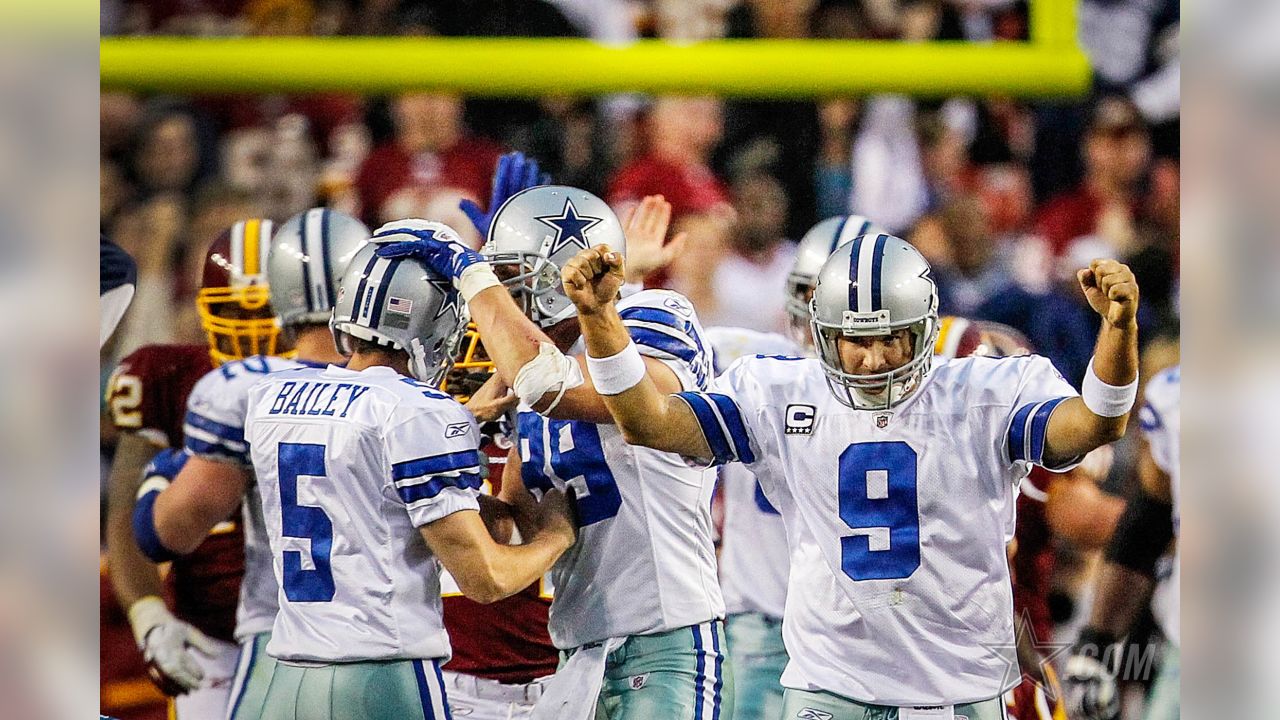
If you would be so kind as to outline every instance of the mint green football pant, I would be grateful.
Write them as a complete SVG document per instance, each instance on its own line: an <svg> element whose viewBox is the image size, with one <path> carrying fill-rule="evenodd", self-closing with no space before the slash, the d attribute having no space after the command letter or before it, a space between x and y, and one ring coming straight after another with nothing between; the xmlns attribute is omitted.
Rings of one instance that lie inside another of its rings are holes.
<svg viewBox="0 0 1280 720"><path fill-rule="evenodd" d="M789 659L782 638L782 620L758 613L741 613L728 616L725 620L728 640L728 654L733 666L735 687L734 711L736 720L778 720L782 708L783 688L779 680Z"/></svg>
<svg viewBox="0 0 1280 720"><path fill-rule="evenodd" d="M452 720L438 660L403 660L312 665L299 665L271 659L264 651L269 634L257 637L248 652L244 686L234 690L228 713L229 720Z"/></svg>
<svg viewBox="0 0 1280 720"><path fill-rule="evenodd" d="M604 680L596 710L596 720L733 720L733 681L727 656L723 621L716 620L657 634L632 636L607 657Z"/></svg>
<svg viewBox="0 0 1280 720"><path fill-rule="evenodd" d="M899 720L899 712L897 707L864 704L835 694L821 691L804 691L788 688L784 695L783 720ZM1007 710L1002 698L998 697L981 702L954 706L954 718L968 720L1007 720Z"/></svg>

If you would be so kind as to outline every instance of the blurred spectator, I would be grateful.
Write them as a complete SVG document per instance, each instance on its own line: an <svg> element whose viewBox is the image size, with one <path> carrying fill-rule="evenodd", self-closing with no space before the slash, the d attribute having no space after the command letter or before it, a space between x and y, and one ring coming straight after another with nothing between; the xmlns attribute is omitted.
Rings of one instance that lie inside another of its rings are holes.
<svg viewBox="0 0 1280 720"><path fill-rule="evenodd" d="M783 298L786 278L793 262L795 247L784 235L789 201L781 183L774 177L762 173L741 177L733 183L733 200L738 218L728 236L727 249L712 273L703 273L702 277L711 283L712 303L698 308L703 325L740 327L769 332L785 332L786 316Z"/></svg>
<svg viewBox="0 0 1280 720"><path fill-rule="evenodd" d="M1136 224L1141 208L1143 184L1151 165L1151 149L1149 133L1135 106L1123 98L1109 97L1100 101L1094 109L1082 150L1085 164L1085 177L1080 185L1051 199L1040 211L1036 220L1039 233L1046 239L1054 255L1061 255L1068 243L1078 237L1097 234L1105 238L1113 250L1122 254L1133 249L1136 242Z"/></svg>
<svg viewBox="0 0 1280 720"><path fill-rule="evenodd" d="M672 205L673 217L678 218L686 214L727 210L729 194L710 168L711 154L719 141L723 130L721 105L718 99L707 97L685 97L667 96L656 99L648 112L645 128L647 146L643 155L616 171L608 191L608 201L623 214L646 195L662 193Z"/></svg>
<svg viewBox="0 0 1280 720"><path fill-rule="evenodd" d="M947 244L949 261L934 267L933 275L938 285L940 312L945 315L971 316L986 299L995 296L1014 282L1009 270L1011 264L1007 255L993 236L985 206L973 195L963 195L947 203L936 218Z"/></svg>
<svg viewBox="0 0 1280 720"><path fill-rule="evenodd" d="M138 146L133 156L132 171L142 196L147 197L164 192L187 192L193 188L201 168L201 156L195 121L188 113L175 110L163 110L152 115L138 133Z"/></svg>
<svg viewBox="0 0 1280 720"><path fill-rule="evenodd" d="M479 201L487 197L493 168L501 151L498 146L488 141L468 135L462 123L463 104L460 98L451 95L411 93L392 99L391 110L395 133L392 140L373 150L360 169L356 183L360 204L360 213L365 222L374 228L395 217L386 214L384 206L394 194L402 192L418 193L452 187Z"/></svg>
<svg viewBox="0 0 1280 720"><path fill-rule="evenodd" d="M848 212L852 190L852 174L849 161L851 154L853 132L858 116L859 106L854 99L832 99L819 104L819 116L821 137L819 151L814 170L815 204L815 219L819 220Z"/></svg>

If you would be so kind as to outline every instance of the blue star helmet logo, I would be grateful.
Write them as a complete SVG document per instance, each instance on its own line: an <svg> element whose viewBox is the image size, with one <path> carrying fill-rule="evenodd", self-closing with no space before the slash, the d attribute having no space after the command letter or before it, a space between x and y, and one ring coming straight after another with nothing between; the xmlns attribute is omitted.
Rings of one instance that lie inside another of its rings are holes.
<svg viewBox="0 0 1280 720"><path fill-rule="evenodd" d="M579 215L571 200L566 198L565 205L560 216L540 216L535 219L555 229L557 233L548 252L548 256L554 256L567 245L574 244L585 250L590 244L585 235L588 230L603 221L603 218Z"/></svg>
<svg viewBox="0 0 1280 720"><path fill-rule="evenodd" d="M444 299L435 315L433 320L439 319L452 309L455 317L460 317L461 313L459 293L455 291L451 281L439 277L433 274L427 274L425 279L428 284L436 289L443 295Z"/></svg>

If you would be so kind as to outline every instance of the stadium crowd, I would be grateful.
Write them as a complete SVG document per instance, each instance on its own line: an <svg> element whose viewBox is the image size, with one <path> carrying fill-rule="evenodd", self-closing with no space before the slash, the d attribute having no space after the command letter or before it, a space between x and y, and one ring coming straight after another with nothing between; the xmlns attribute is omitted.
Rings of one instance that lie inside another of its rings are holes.
<svg viewBox="0 0 1280 720"><path fill-rule="evenodd" d="M156 96L104 92L101 99L101 230L138 260L137 296L120 330L103 350L103 383L118 359L144 344L204 341L193 305L207 243L235 221L255 216L280 220L322 204L351 214L373 227L405 216L441 219L478 247L480 239L457 205L463 198L484 204L497 158L509 149L534 155L555 180L605 197L621 218L646 195L662 194L673 207L673 234L685 233L683 252L647 283L676 289L692 300L703 324L785 333L784 286L798 240L810 226L831 215L861 214L912 243L932 264L942 314L997 321L1017 329L1078 388L1100 324L1075 285L1075 271L1097 257L1115 257L1132 266L1143 294L1139 318L1145 378L1177 362L1179 245L1179 127L1177 87L1177 3L1154 0L1083 0L1081 36L1095 69L1094 93L1084 101L1037 103L999 97L918 100L897 96L776 101L705 97L549 97L523 101L413 92L384 98L350 95ZM1014 0L491 0L470 3L320 0L209 0L138 2L103 0L103 35L300 35L585 36L612 43L645 36L684 40L724 37L1014 41L1027 38L1027 3ZM1058 624L1083 622L1075 611L1098 549L1063 543L1057 549L1051 608ZM1094 470L1100 493L1131 493L1139 443L1130 438L1116 445L1113 461ZM114 437L103 434L104 468L108 467Z"/></svg>

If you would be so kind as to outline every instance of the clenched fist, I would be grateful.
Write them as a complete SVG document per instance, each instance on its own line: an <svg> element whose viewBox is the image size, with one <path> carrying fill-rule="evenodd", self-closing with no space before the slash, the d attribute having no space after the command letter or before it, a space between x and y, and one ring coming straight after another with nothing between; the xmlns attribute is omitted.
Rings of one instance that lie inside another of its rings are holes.
<svg viewBox="0 0 1280 720"><path fill-rule="evenodd" d="M617 298L625 278L622 254L611 250L606 244L584 249L566 264L561 272L565 292L581 314L592 314L612 304Z"/></svg>
<svg viewBox="0 0 1280 720"><path fill-rule="evenodd" d="M1111 259L1099 259L1091 262L1089 267L1078 271L1077 276L1080 286L1093 310L1113 326L1122 326L1134 322L1139 299L1139 292L1135 276L1128 266Z"/></svg>

